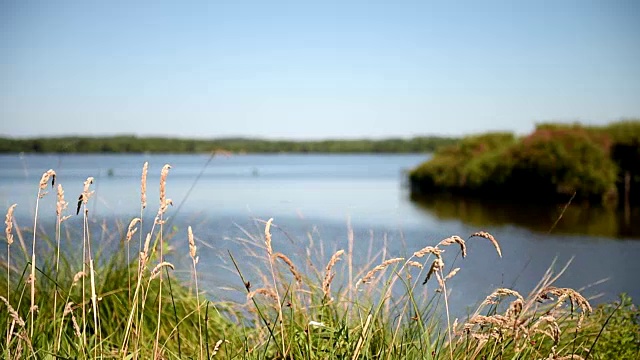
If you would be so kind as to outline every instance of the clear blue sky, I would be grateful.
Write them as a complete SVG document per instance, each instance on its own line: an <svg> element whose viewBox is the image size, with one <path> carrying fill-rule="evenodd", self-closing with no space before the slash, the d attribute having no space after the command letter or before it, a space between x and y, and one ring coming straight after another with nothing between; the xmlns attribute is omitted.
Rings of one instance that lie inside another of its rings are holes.
<svg viewBox="0 0 640 360"><path fill-rule="evenodd" d="M536 122L555 120L596 124L627 117L640 117L640 1L329 1L204 1L200 2L122 1L0 1L0 134L18 137L69 134L101 135L118 133L191 137L254 136L273 138L381 137L429 134L456 135L499 129L528 132Z"/></svg>

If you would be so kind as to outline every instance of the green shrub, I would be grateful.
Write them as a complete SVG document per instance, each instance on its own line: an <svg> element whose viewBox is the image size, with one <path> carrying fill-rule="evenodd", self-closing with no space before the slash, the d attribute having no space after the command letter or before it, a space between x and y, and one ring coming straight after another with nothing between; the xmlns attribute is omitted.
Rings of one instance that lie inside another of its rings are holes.
<svg viewBox="0 0 640 360"><path fill-rule="evenodd" d="M615 202L624 190L623 177L630 173L632 189L640 187L640 173L637 165L640 160L640 121L623 121L604 127L584 127L577 124L540 124L533 133L520 139L505 133L492 133L464 138L456 145L444 148L435 153L432 159L414 169L409 175L413 193L448 192L487 197L507 197L517 196L543 202L564 202L574 195L576 199L599 204ZM640 193L632 191L631 199L640 199Z"/></svg>
<svg viewBox="0 0 640 360"><path fill-rule="evenodd" d="M446 147L437 151L432 159L413 170L410 174L410 178L413 184L425 189L448 189L453 188L461 190L466 188L470 185L474 187L482 184L481 179L489 178L493 170L493 165L490 160L497 156L516 141L515 136L510 133L491 133L482 135L467 137L461 140L458 144Z"/></svg>
<svg viewBox="0 0 640 360"><path fill-rule="evenodd" d="M509 180L509 187L515 190L520 189L528 191L533 194L541 195L545 194L553 198L564 195L569 196L576 192L577 198L590 199L600 203L604 196L615 194L615 185L617 170L615 165L608 155L608 151L594 141L595 136L579 128L570 130L564 129L546 129L538 130L515 145L509 151L514 160L511 174ZM599 142L607 142L602 137Z"/></svg>

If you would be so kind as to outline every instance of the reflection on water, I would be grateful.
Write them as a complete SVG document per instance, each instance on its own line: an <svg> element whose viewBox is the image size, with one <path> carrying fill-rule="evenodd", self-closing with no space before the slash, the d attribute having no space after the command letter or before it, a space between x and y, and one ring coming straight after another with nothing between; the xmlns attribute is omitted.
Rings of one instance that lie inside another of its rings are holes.
<svg viewBox="0 0 640 360"><path fill-rule="evenodd" d="M553 233L560 234L583 235L616 238L640 238L640 208L634 208L625 213L616 209L610 209L579 204L571 204L565 209L565 205L553 207L514 202L510 203L492 201L485 199L474 199L444 194L425 196L411 196L411 200L421 209L441 220L459 220L471 226L484 227L502 225L512 225L521 226L533 231L547 233L552 229Z"/></svg>

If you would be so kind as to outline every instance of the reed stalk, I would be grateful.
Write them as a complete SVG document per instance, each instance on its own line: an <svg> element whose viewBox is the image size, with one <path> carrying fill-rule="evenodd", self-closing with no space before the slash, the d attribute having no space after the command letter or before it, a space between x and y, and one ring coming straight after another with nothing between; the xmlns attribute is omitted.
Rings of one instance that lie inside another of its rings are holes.
<svg viewBox="0 0 640 360"><path fill-rule="evenodd" d="M46 195L46 189L50 179L52 188L55 183L55 178L56 174L54 170L50 169L43 174L40 181L35 208L33 233L31 264L31 271L29 279L30 287L30 295L31 305L29 310L30 316L30 330L29 334L32 339L33 337L36 313L37 311L37 307L35 299L36 279L36 248L37 226L39 203L40 199Z"/></svg>
<svg viewBox="0 0 640 360"><path fill-rule="evenodd" d="M13 227L13 216L14 210L17 204L13 204L8 208L5 219L5 232L7 244L7 293L6 298L8 306L11 299L11 294L10 290L11 284L10 280L11 266L11 245L13 242L13 235L12 231ZM11 358L10 346L9 346L11 339L13 324L14 320L8 320L7 330L6 337L6 344L7 354L8 358Z"/></svg>

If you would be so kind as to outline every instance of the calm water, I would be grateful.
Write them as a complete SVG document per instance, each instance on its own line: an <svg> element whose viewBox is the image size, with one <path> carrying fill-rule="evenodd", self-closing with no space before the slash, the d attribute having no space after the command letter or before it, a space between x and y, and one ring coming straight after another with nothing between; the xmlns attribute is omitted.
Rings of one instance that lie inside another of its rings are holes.
<svg viewBox="0 0 640 360"><path fill-rule="evenodd" d="M94 176L96 196L90 203L90 217L98 222L93 231L101 231L99 224L104 220L109 228L118 218L122 224L139 214L140 198L140 174L143 161L149 161L149 216L154 216L157 200L157 186L160 169L166 162L173 166L168 178L167 195L176 204L169 212L171 224L182 234L186 225L192 225L201 242L199 267L205 284L218 298L231 298L240 293L227 288L238 288L237 276L226 268L230 266L227 250L237 253L243 266L251 268L250 257L242 257L244 233L259 234L262 229L257 219L275 218L274 243L275 248L296 258L311 239L319 253L324 252L326 259L335 249L346 248L348 223L352 224L355 235L355 261L362 265L368 257L382 251L387 258L405 255L455 233L464 237L478 230L490 231L500 241L504 257L500 259L484 239L469 240L469 257L455 262L463 268L452 282L452 304L459 309L476 304L495 287L510 286L527 294L555 259L558 267L576 257L557 285L579 288L607 279L584 290L587 296L600 295L597 301L614 299L619 292L629 292L637 302L640 297L640 286L637 275L640 271L640 211L634 210L628 214L586 208L577 204L570 206L551 234L547 234L561 209L537 208L520 204L493 204L441 197L412 201L403 181L403 172L425 160L427 155L245 155L215 158L207 165L209 156L200 155L4 155L0 157L0 204L5 208L14 202L19 204L16 213L20 226L30 226L39 178L46 169L54 168L69 200L77 197L87 176ZM40 219L45 228L55 219L55 197L52 192L41 201ZM176 238L174 261L181 270L188 271L188 259L182 252L184 235ZM67 222L67 227L81 229L81 218L75 217Z"/></svg>

